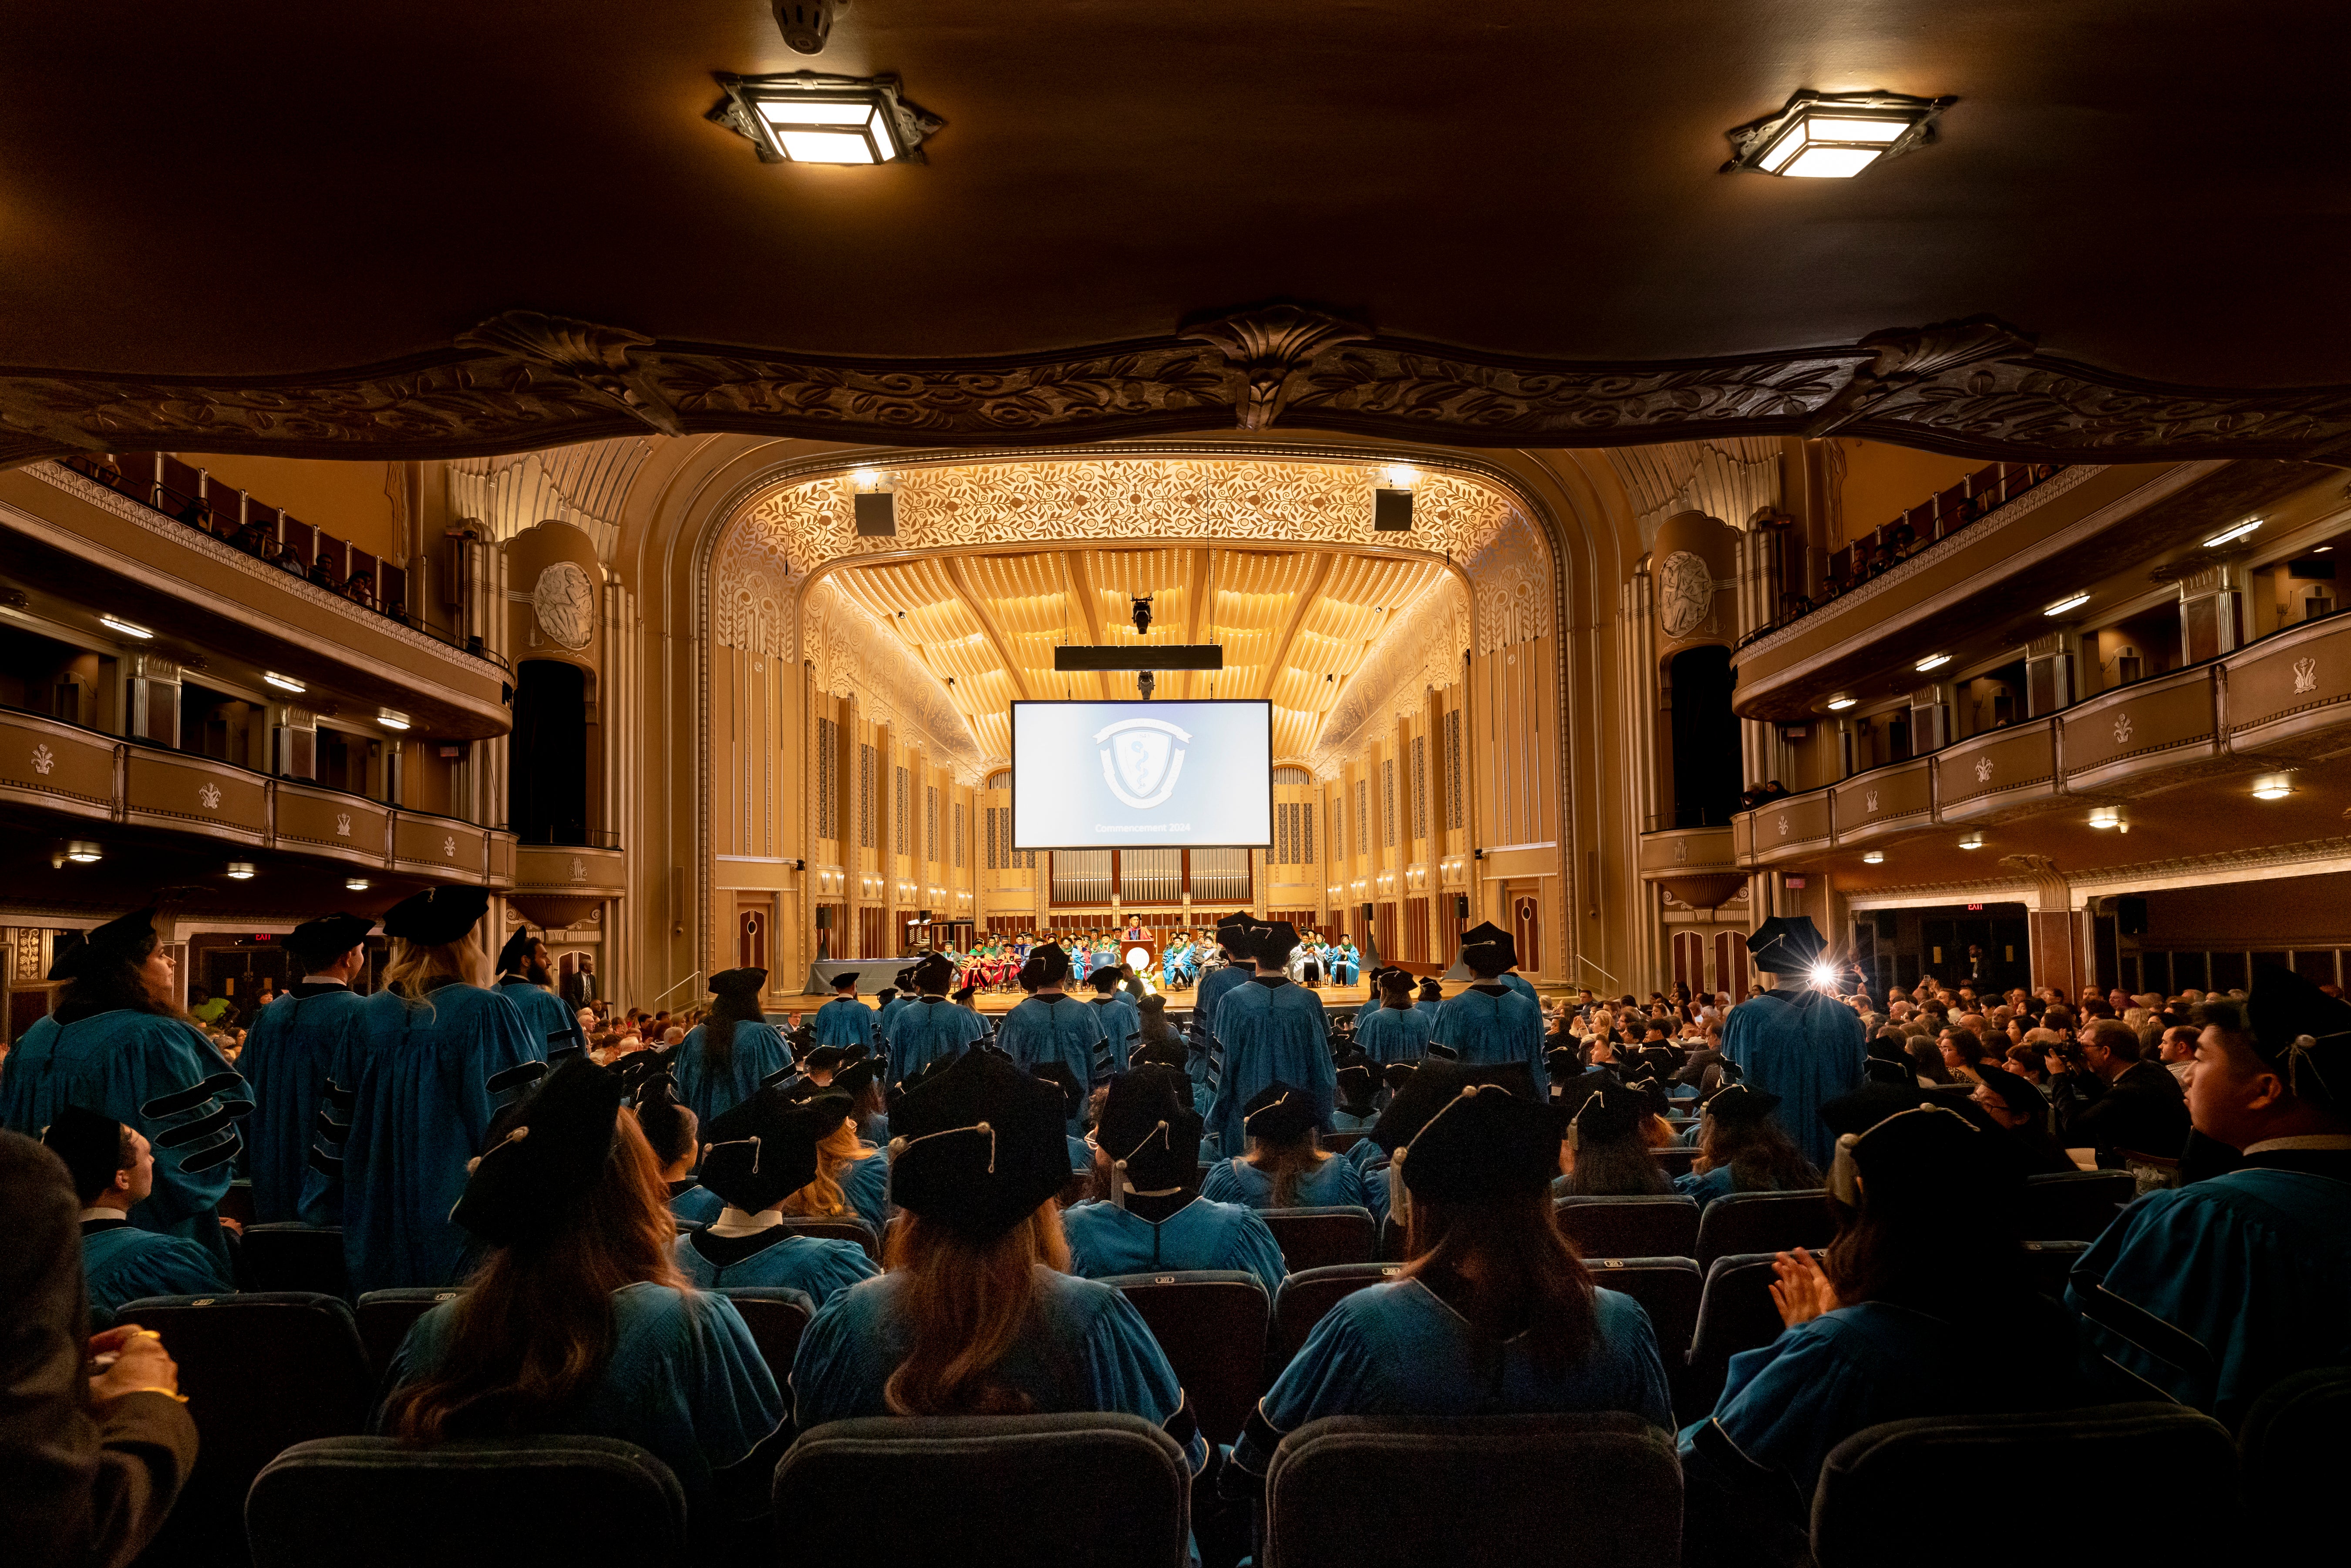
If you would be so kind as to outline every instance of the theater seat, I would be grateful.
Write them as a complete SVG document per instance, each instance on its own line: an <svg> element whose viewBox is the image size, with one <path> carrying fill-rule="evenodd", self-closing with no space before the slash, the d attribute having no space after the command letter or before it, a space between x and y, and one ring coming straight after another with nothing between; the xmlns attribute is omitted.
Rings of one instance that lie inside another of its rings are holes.
<svg viewBox="0 0 2351 1568"><path fill-rule="evenodd" d="M379 1290L362 1294L356 1304L355 1318L375 1380L380 1384L413 1322L435 1305L460 1293L455 1287L418 1287Z"/></svg>
<svg viewBox="0 0 2351 1568"><path fill-rule="evenodd" d="M1172 1437L1139 1416L1084 1413L1016 1416L861 1418L821 1425L799 1436L777 1469L773 1487L778 1560L786 1568L839 1568L847 1563L1059 1564L1082 1561L1134 1568L1186 1568L1189 1558L1190 1479L1186 1454Z"/></svg>
<svg viewBox="0 0 2351 1568"><path fill-rule="evenodd" d="M1771 1343L1784 1327L1770 1295L1775 1253L1734 1254L1716 1260L1706 1270L1697 1320L1687 1359L1686 1391L1688 1409L1710 1411L1721 1393L1730 1355Z"/></svg>
<svg viewBox="0 0 2351 1568"><path fill-rule="evenodd" d="M1196 1270L1110 1276L1100 1281L1120 1290L1144 1318L1186 1392L1202 1431L1211 1443L1233 1442L1266 1387L1264 1360L1270 1305L1258 1276L1242 1270Z"/></svg>
<svg viewBox="0 0 2351 1568"><path fill-rule="evenodd" d="M803 1291L787 1287L731 1287L716 1291L731 1301L741 1315L779 1388L787 1385L800 1338L815 1314L815 1301Z"/></svg>
<svg viewBox="0 0 2351 1568"><path fill-rule="evenodd" d="M1560 1199L1555 1207L1560 1228L1584 1258L1694 1257L1699 1226L1699 1208L1694 1199L1677 1195L1604 1197L1573 1196Z"/></svg>
<svg viewBox="0 0 2351 1568"><path fill-rule="evenodd" d="M349 1298L349 1285L341 1227L310 1227L290 1221L248 1226L244 1232L239 1248L239 1273L246 1291L266 1292L308 1291Z"/></svg>
<svg viewBox="0 0 2351 1568"><path fill-rule="evenodd" d="M2033 1290L2063 1302L2069 1275L2073 1268L2090 1249L2090 1243L2069 1240L2036 1241L2023 1242L2027 1261L2027 1270Z"/></svg>
<svg viewBox="0 0 2351 1568"><path fill-rule="evenodd" d="M1437 1562L1498 1568L1573 1563L1577 1568L1679 1568L1682 1487L1672 1437L1627 1413L1411 1421L1339 1416L1309 1422L1281 1440L1268 1477L1263 1568L1415 1568Z"/></svg>
<svg viewBox="0 0 2351 1568"><path fill-rule="evenodd" d="M1377 1228L1369 1209L1358 1206L1304 1208L1272 1208L1259 1211L1281 1250L1288 1273L1338 1264L1373 1261L1378 1242Z"/></svg>
<svg viewBox="0 0 2351 1568"><path fill-rule="evenodd" d="M1407 1260L1408 1228L1392 1212L1381 1226L1378 1258L1382 1262L1399 1263Z"/></svg>
<svg viewBox="0 0 2351 1568"><path fill-rule="evenodd" d="M1797 1248L1823 1249L1834 1238L1836 1225L1824 1188L1794 1191L1734 1193L1708 1204L1699 1228L1694 1257L1703 1270L1723 1256L1792 1249Z"/></svg>
<svg viewBox="0 0 2351 1568"><path fill-rule="evenodd" d="M1811 1534L1817 1568L1875 1568L1896 1559L1909 1568L1972 1568L2020 1553L2035 1563L2186 1563L2231 1561L2246 1555L2247 1542L2232 1537L2237 1496L2234 1450L2227 1430L2206 1416L2168 1404L2147 1402L2042 1414L1923 1417L1869 1427L1843 1441L1827 1456L1813 1501ZM2159 1501L2142 1506L2086 1506L2076 1488L2024 1479L2054 1477L2170 1478ZM1922 1529L1924 1500L1996 1498L1997 1511Z"/></svg>
<svg viewBox="0 0 2351 1568"><path fill-rule="evenodd" d="M1338 1155L1346 1155L1353 1149L1353 1145L1368 1134L1360 1129L1320 1134L1320 1145L1325 1151Z"/></svg>
<svg viewBox="0 0 2351 1568"><path fill-rule="evenodd" d="M793 1234L855 1242L865 1250L869 1259L878 1263L883 1256L881 1239L872 1225L862 1218L852 1216L820 1218L787 1215L783 1217L782 1228Z"/></svg>
<svg viewBox="0 0 2351 1568"><path fill-rule="evenodd" d="M1686 1256L1589 1260L1587 1265L1596 1285L1631 1296L1644 1307L1679 1405L1687 1355L1698 1319L1704 1280L1695 1262Z"/></svg>
<svg viewBox="0 0 2351 1568"><path fill-rule="evenodd" d="M300 1443L277 1457L256 1479L245 1509L254 1568L406 1568L427 1563L624 1563L632 1568L675 1568L687 1551L686 1501L676 1478L659 1458L631 1444L609 1437L547 1436L450 1443L419 1450L382 1437L342 1437Z"/></svg>
<svg viewBox="0 0 2351 1568"><path fill-rule="evenodd" d="M319 1293L278 1292L238 1295L150 1297L125 1303L117 1319L156 1331L179 1368L179 1386L198 1423L202 1445L185 1490L144 1560L171 1567L244 1562L241 1522L244 1495L264 1466L287 1447L312 1439L360 1432L374 1385L350 1307L337 1297Z"/></svg>
<svg viewBox="0 0 2351 1568"><path fill-rule="evenodd" d="M1651 1150L1652 1155L1665 1170L1669 1178L1690 1173L1698 1151L1695 1145L1670 1145Z"/></svg>
<svg viewBox="0 0 2351 1568"><path fill-rule="evenodd" d="M2244 1476L2266 1496L2323 1498L2340 1479L2346 1450L2351 1444L2351 1366L2331 1365L2309 1369L2283 1379L2262 1394L2247 1415L2238 1437Z"/></svg>
<svg viewBox="0 0 2351 1568"><path fill-rule="evenodd" d="M1293 1358L1322 1319L1343 1297L1367 1287L1395 1279L1402 1266L1386 1261L1332 1265L1292 1272L1286 1277L1274 1301L1267 1358L1269 1385Z"/></svg>
<svg viewBox="0 0 2351 1568"><path fill-rule="evenodd" d="M2137 1179L2128 1171L2098 1170L2047 1174L2027 1176L2020 1207L2020 1234L2034 1239L2095 1242L2119 1211L2137 1196Z"/></svg>

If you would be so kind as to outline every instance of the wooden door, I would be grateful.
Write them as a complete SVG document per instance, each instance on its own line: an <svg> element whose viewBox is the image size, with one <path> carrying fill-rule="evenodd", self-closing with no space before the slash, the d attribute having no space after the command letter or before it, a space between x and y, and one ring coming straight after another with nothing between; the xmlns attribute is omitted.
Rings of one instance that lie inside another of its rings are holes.
<svg viewBox="0 0 2351 1568"><path fill-rule="evenodd" d="M766 895L737 894L736 967L768 969L769 901Z"/></svg>
<svg viewBox="0 0 2351 1568"><path fill-rule="evenodd" d="M1722 931L1716 934L1714 940L1714 969L1712 988L1718 992L1729 991L1735 1002L1745 994L1747 984L1747 959L1745 936L1736 931Z"/></svg>
<svg viewBox="0 0 2351 1568"><path fill-rule="evenodd" d="M1682 930L1673 933L1672 978L1676 986L1686 988L1693 994L1705 988L1705 945L1703 936L1694 931Z"/></svg>
<svg viewBox="0 0 2351 1568"><path fill-rule="evenodd" d="M1530 975L1541 974L1543 967L1543 950L1541 943L1540 898L1533 891L1511 894L1510 902L1510 925L1520 971Z"/></svg>

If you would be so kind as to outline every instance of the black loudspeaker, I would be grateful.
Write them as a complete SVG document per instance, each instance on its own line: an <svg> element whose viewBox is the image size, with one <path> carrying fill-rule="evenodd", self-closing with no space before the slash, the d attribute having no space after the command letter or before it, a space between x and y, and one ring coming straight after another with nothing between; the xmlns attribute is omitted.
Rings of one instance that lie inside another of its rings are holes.
<svg viewBox="0 0 2351 1568"><path fill-rule="evenodd" d="M1361 906L1362 918L1367 923L1374 920L1374 904L1367 902Z"/></svg>
<svg viewBox="0 0 2351 1568"><path fill-rule="evenodd" d="M1454 900L1454 913L1457 918L1466 920L1469 915L1469 901L1466 894L1456 894Z"/></svg>
<svg viewBox="0 0 2351 1568"><path fill-rule="evenodd" d="M888 492L861 492L853 497L854 532L860 537L894 537L896 531L894 517L894 494Z"/></svg>
<svg viewBox="0 0 2351 1568"><path fill-rule="evenodd" d="M1374 531L1409 531L1413 525L1414 495L1411 490L1382 488L1374 490Z"/></svg>
<svg viewBox="0 0 2351 1568"><path fill-rule="evenodd" d="M820 904L816 909L815 925L820 930L831 928L833 910L831 905Z"/></svg>
<svg viewBox="0 0 2351 1568"><path fill-rule="evenodd" d="M2147 900L2138 896L2120 896L2109 900L2110 909L2117 923L2117 935L2125 936L2143 936L2147 929Z"/></svg>

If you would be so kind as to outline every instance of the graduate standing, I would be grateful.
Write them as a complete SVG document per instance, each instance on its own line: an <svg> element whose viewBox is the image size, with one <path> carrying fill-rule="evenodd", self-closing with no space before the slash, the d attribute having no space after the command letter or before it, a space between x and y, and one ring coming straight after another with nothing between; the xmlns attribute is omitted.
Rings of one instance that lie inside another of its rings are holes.
<svg viewBox="0 0 2351 1568"><path fill-rule="evenodd" d="M1749 951L1771 988L1735 1006L1724 1029L1722 1053L1752 1089L1780 1097L1780 1123L1801 1152L1816 1166L1826 1167L1834 1156L1834 1137L1819 1115L1830 1101L1857 1089L1865 1080L1865 1040L1863 1024L1849 1006L1812 985L1811 977L1825 954L1825 945L1809 917L1774 917L1760 927Z"/></svg>
<svg viewBox="0 0 2351 1568"><path fill-rule="evenodd" d="M1412 977L1394 969L1382 976L1376 998L1380 1007L1367 1015L1360 1014L1355 1037L1356 1046L1375 1067L1395 1062L1419 1062L1432 1036L1432 1017L1414 1006Z"/></svg>
<svg viewBox="0 0 2351 1568"><path fill-rule="evenodd" d="M953 1058L977 1040L986 1038L987 1027L974 1010L949 1001L945 993L956 976L952 961L934 953L914 967L912 979L920 995L886 1025L889 1071L895 1083L904 1083L937 1061Z"/></svg>
<svg viewBox="0 0 2351 1568"><path fill-rule="evenodd" d="M337 1052L314 1158L329 1179L340 1181L339 1218L352 1291L454 1283L465 1249L465 1235L449 1215L466 1186L468 1163L485 1147L492 1114L546 1073L546 1037L528 1026L510 998L481 985L487 965L472 932L488 909L486 890L444 885L396 904L383 920L392 947L382 990L367 999L361 1016Z"/></svg>
<svg viewBox="0 0 2351 1568"><path fill-rule="evenodd" d="M128 1212L152 1191L154 1163L148 1139L116 1121L69 1104L60 1107L40 1141L65 1163L80 1203L81 1253L90 1308L110 1321L121 1304L148 1296L233 1291L227 1270L209 1250L193 1241L142 1229L131 1223Z"/></svg>
<svg viewBox="0 0 2351 1568"><path fill-rule="evenodd" d="M1112 1058L1101 1009L1067 997L1062 990L1070 974L1070 960L1059 946L1049 942L1035 948L1024 968L1024 978L1034 980L1033 994L1006 1015L998 1030L998 1043L1025 1075L1055 1061L1067 1067L1083 1096L1112 1077ZM1069 1117L1071 1133L1079 1132L1079 1116Z"/></svg>
<svg viewBox="0 0 2351 1568"><path fill-rule="evenodd" d="M1431 1043L1449 1048L1465 1065L1525 1064L1531 1072L1538 1097L1548 1097L1542 1009L1522 980L1515 988L1508 984L1508 971L1516 961L1514 938L1489 922L1466 932L1461 938L1460 960L1477 977L1468 988L1444 1002L1429 1037Z"/></svg>
<svg viewBox="0 0 2351 1568"><path fill-rule="evenodd" d="M714 975L707 983L715 999L705 1021L690 1031L676 1050L671 1070L677 1082L679 1098L705 1124L750 1098L768 1083L779 1083L792 1076L792 1055L778 1030L765 1021L758 1003L768 971L745 967Z"/></svg>
<svg viewBox="0 0 2351 1568"><path fill-rule="evenodd" d="M309 1165L316 1119L337 1051L363 1011L365 1000L350 988L352 979L366 970L366 938L376 924L370 918L338 913L303 923L285 938L285 946L302 969L302 978L254 1020L237 1065L251 1089L255 1109L246 1124L255 1220L265 1224L301 1219L304 1198L323 1203L324 1180Z"/></svg>
<svg viewBox="0 0 2351 1568"><path fill-rule="evenodd" d="M1208 1116L1209 1129L1218 1136L1219 1152L1245 1148L1245 1106L1277 1081L1294 1086L1306 1096L1316 1127L1329 1127L1335 1103L1335 1071L1322 1000L1314 992L1290 980L1284 969L1287 955L1297 940L1289 922L1274 922L1253 932L1255 974L1248 983L1232 988L1218 1004L1215 1027L1226 1051L1223 1069Z"/></svg>
<svg viewBox="0 0 2351 1568"><path fill-rule="evenodd" d="M876 1040L874 1012L856 998L857 971L851 970L835 977L832 982L835 997L816 1010L810 1025L819 1044L841 1047L861 1046L872 1051Z"/></svg>
<svg viewBox="0 0 2351 1568"><path fill-rule="evenodd" d="M1249 950L1256 924L1246 912L1237 912L1217 921L1215 935L1225 961L1200 978L1196 990L1192 1023L1193 1053L1189 1068L1194 1085L1213 1092L1222 1070L1223 1048L1216 1030L1216 1016L1223 998L1255 973Z"/></svg>
<svg viewBox="0 0 2351 1568"><path fill-rule="evenodd" d="M532 936L526 924L510 936L499 953L496 989L516 1003L528 1027L543 1035L548 1060L554 1061L569 1051L586 1049L586 1040L578 1020L578 1009L565 1002L552 988L553 977L549 953L543 939Z"/></svg>
<svg viewBox="0 0 2351 1568"><path fill-rule="evenodd" d="M195 1241L225 1266L228 1255L214 1210L232 1180L232 1162L244 1146L237 1124L252 1108L247 1087L206 1038L177 1012L173 959L153 927L153 907L131 913L62 945L48 977L68 981L55 1011L11 1051L0 1087L0 1113L11 1128L34 1137L68 1103L132 1126L155 1150L154 1190L131 1211L131 1221L144 1229Z"/></svg>
<svg viewBox="0 0 2351 1568"><path fill-rule="evenodd" d="M1110 1048L1113 1072L1127 1071L1134 1036L1140 1031L1141 1022L1137 1002L1121 988L1122 970L1105 967L1094 970L1089 979L1096 995L1092 1003L1102 1014L1106 1040Z"/></svg>
<svg viewBox="0 0 2351 1568"><path fill-rule="evenodd" d="M803 1290L819 1307L834 1292L879 1272L861 1247L852 1242L798 1235L784 1228L783 1203L819 1173L819 1142L847 1124L852 1101L844 1094L825 1093L799 1104L789 1103L779 1090L769 1087L710 1123L701 1183L722 1198L724 1207L705 1229L678 1238L673 1255L681 1272L697 1288L778 1287Z"/></svg>

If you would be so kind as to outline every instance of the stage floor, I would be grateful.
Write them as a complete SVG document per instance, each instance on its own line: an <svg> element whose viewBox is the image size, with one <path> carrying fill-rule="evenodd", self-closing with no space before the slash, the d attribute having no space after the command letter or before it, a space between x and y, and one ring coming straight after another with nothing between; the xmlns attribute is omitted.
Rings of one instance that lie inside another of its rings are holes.
<svg viewBox="0 0 2351 1568"><path fill-rule="evenodd" d="M1312 988L1323 1001L1326 1011L1353 1010L1370 998L1370 988L1361 983L1351 986L1324 986ZM983 1016L995 1017L1008 1011L1025 998L1025 993L1015 988L1000 991L982 991L975 997L974 1005ZM805 993L780 1005L770 1004L770 1012L810 1013L831 998ZM1186 988L1165 990L1170 1013L1189 1013L1196 990ZM1448 998L1465 988L1460 983L1446 983L1442 990ZM1538 988L1547 999L1559 993L1556 988ZM1082 997L1092 993L1073 988L1069 994ZM859 997L869 1007L876 1006L872 997Z"/></svg>

